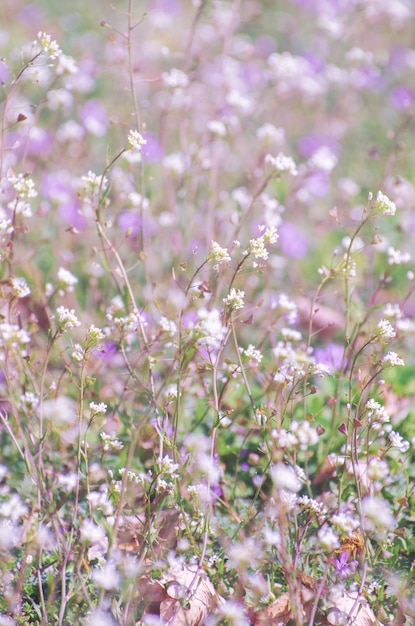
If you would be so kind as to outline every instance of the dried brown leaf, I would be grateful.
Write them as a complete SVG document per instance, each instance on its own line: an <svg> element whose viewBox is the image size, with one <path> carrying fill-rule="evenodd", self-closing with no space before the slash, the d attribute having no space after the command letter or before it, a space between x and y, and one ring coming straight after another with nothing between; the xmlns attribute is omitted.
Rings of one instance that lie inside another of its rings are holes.
<svg viewBox="0 0 415 626"><path fill-rule="evenodd" d="M347 622L353 624L353 626L384 626L377 619L375 615L364 598L356 592L345 592L341 595L337 596L333 596L330 600L331 605L327 612L327 623L331 626L339 626Z"/></svg>
<svg viewBox="0 0 415 626"><path fill-rule="evenodd" d="M175 571L165 577L167 595L170 596L161 602L160 609L160 616L168 626L203 626L207 617L212 613L216 606L217 602L217 595L214 587L206 575L197 565L191 566L185 565L182 570Z"/></svg>

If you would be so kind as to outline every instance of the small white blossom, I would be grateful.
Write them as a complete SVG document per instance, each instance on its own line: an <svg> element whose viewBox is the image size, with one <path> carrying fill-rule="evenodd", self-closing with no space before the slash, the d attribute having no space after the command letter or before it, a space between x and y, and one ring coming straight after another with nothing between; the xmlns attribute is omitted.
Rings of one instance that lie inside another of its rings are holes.
<svg viewBox="0 0 415 626"><path fill-rule="evenodd" d="M377 325L377 327L379 330L379 334L385 339L390 339L395 337L396 336L396 332L390 323L387 319L381 319Z"/></svg>
<svg viewBox="0 0 415 626"><path fill-rule="evenodd" d="M162 163L165 169L169 171L173 175L175 175L179 177L183 175L186 169L186 161L184 156L180 153L173 153L168 155L163 158Z"/></svg>
<svg viewBox="0 0 415 626"><path fill-rule="evenodd" d="M360 527L360 521L348 514L342 513L332 515L331 520L332 524L336 526L340 530L350 536L352 536L353 532Z"/></svg>
<svg viewBox="0 0 415 626"><path fill-rule="evenodd" d="M225 137L226 135L226 127L224 123L220 121L216 120L211 120L210 122L209 120L207 127L210 133L219 137Z"/></svg>
<svg viewBox="0 0 415 626"><path fill-rule="evenodd" d="M236 310L244 308L244 299L245 295L244 291L239 290L232 287L227 297L223 299L225 306L230 310Z"/></svg>
<svg viewBox="0 0 415 626"><path fill-rule="evenodd" d="M301 483L296 474L294 470L290 467L281 462L272 466L270 470L270 474L274 485L278 490L285 490L291 492L297 492L301 487Z"/></svg>
<svg viewBox="0 0 415 626"><path fill-rule="evenodd" d="M388 256L388 265L400 265L408 263L411 259L410 253L401 252L400 250L397 250L391 246L387 250Z"/></svg>
<svg viewBox="0 0 415 626"><path fill-rule="evenodd" d="M101 432L100 434L103 444L103 451L121 451L124 447L124 443L116 437L114 433L108 434Z"/></svg>
<svg viewBox="0 0 415 626"><path fill-rule="evenodd" d="M212 241L210 250L208 255L208 259L218 264L215 267L216 270L220 264L230 262L231 258L228 252L227 248L223 248L216 241Z"/></svg>
<svg viewBox="0 0 415 626"><path fill-rule="evenodd" d="M367 467L367 474L369 479L373 481L381 481L388 477L390 471L387 462L377 457L372 457L369 461Z"/></svg>
<svg viewBox="0 0 415 626"><path fill-rule="evenodd" d="M403 439L401 435L393 430L388 433L388 437L392 447L396 448L397 449L401 452L403 453L407 452L410 446L409 442Z"/></svg>
<svg viewBox="0 0 415 626"><path fill-rule="evenodd" d="M361 511L363 519L363 526L366 531L372 532L377 536L381 537L384 536L385 531L391 530L395 527L396 523L388 502L384 498L373 496L367 496L362 500L361 507Z"/></svg>
<svg viewBox="0 0 415 626"><path fill-rule="evenodd" d="M76 327L80 326L81 323L76 316L74 309L68 309L63 306L57 307L58 320L61 326L63 331Z"/></svg>
<svg viewBox="0 0 415 626"><path fill-rule="evenodd" d="M105 415L107 410L107 406L104 402L99 403L91 402L90 403L89 407L92 413L96 415Z"/></svg>
<svg viewBox="0 0 415 626"><path fill-rule="evenodd" d="M15 277L11 279L12 293L17 298L24 298L30 295L31 291L25 279L21 277Z"/></svg>
<svg viewBox="0 0 415 626"><path fill-rule="evenodd" d="M17 325L5 323L0 323L0 348L15 350L20 349L22 356L26 356L26 352L23 348L24 345L30 342L30 335L24 330ZM4 354L0 354L0 360L4 359Z"/></svg>
<svg viewBox="0 0 415 626"><path fill-rule="evenodd" d="M171 337L172 336L175 335L177 331L177 327L175 323L164 316L163 315L159 321L159 325L162 331L169 333Z"/></svg>
<svg viewBox="0 0 415 626"><path fill-rule="evenodd" d="M128 143L131 148L136 151L140 152L142 148L142 146L146 144L147 142L140 133L136 130L130 130L128 136Z"/></svg>
<svg viewBox="0 0 415 626"><path fill-rule="evenodd" d="M182 71L175 68L173 68L168 72L163 72L161 76L164 85L172 89L183 88L187 87L189 84L189 79L187 75Z"/></svg>
<svg viewBox="0 0 415 626"><path fill-rule="evenodd" d="M37 34L37 38L34 44L38 44L40 48L42 53L46 55L50 60L54 60L58 58L62 53L56 41L52 39L50 35L44 32L40 32Z"/></svg>
<svg viewBox="0 0 415 626"><path fill-rule="evenodd" d="M297 176L298 172L297 167L292 157L287 156L282 153L280 153L275 157L270 154L265 155L265 163L272 165L277 171L285 171L289 172L292 176Z"/></svg>
<svg viewBox="0 0 415 626"><path fill-rule="evenodd" d="M95 192L101 187L105 189L108 184L108 180L105 176L97 175L93 171L88 171L87 176L82 176L82 180L87 184L87 190L91 192Z"/></svg>
<svg viewBox="0 0 415 626"><path fill-rule="evenodd" d="M244 355L252 361L254 361L257 365L261 362L263 357L262 353L251 344L250 344L247 349L243 350Z"/></svg>
<svg viewBox="0 0 415 626"><path fill-rule="evenodd" d="M104 564L102 568L94 568L92 571L92 576L95 584L102 589L109 591L119 589L120 584L121 580L120 575L117 571L115 564L111 561L109 561Z"/></svg>
<svg viewBox="0 0 415 626"><path fill-rule="evenodd" d="M57 273L57 277L59 282L60 294L63 295L64 291L73 292L75 286L78 282L78 278L75 276L68 270L62 267L60 267Z"/></svg>
<svg viewBox="0 0 415 626"><path fill-rule="evenodd" d="M90 505L93 510L99 510L103 511L105 515L112 515L114 510L111 502L106 491L99 492L97 491L91 491L87 496Z"/></svg>
<svg viewBox="0 0 415 626"><path fill-rule="evenodd" d="M397 355L398 354L392 351L391 351L387 353L383 356L382 362L387 363L391 366L404 366L405 364L404 360Z"/></svg>
<svg viewBox="0 0 415 626"><path fill-rule="evenodd" d="M268 142L273 141L277 143L282 143L285 138L285 132L283 128L278 128L273 125L274 124L266 123L258 128L256 132L256 136L259 141Z"/></svg>
<svg viewBox="0 0 415 626"><path fill-rule="evenodd" d="M322 547L327 550L332 551L339 547L340 543L338 538L335 532L330 528L326 526L322 526L317 534L319 541Z"/></svg>
<svg viewBox="0 0 415 626"><path fill-rule="evenodd" d="M382 215L394 216L396 212L396 207L395 203L391 200L384 194L380 191L378 191L376 202L376 208L384 214Z"/></svg>

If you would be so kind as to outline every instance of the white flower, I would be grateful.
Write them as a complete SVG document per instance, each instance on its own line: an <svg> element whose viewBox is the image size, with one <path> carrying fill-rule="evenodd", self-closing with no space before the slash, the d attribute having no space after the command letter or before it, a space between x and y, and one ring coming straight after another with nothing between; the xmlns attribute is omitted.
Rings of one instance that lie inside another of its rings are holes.
<svg viewBox="0 0 415 626"><path fill-rule="evenodd" d="M351 536L355 530L359 528L360 524L359 520L355 519L351 515L347 515L344 513L340 513L332 515L331 520L332 523L343 532Z"/></svg>
<svg viewBox="0 0 415 626"><path fill-rule="evenodd" d="M378 191L376 202L376 208L384 214L382 215L394 216L396 212L396 207L395 203L391 200L384 194L380 191Z"/></svg>
<svg viewBox="0 0 415 626"><path fill-rule="evenodd" d="M285 171L289 172L292 176L297 176L298 172L297 167L292 157L287 156L282 153L280 153L275 157L270 154L265 155L265 163L272 165L277 171Z"/></svg>
<svg viewBox="0 0 415 626"><path fill-rule="evenodd" d="M89 406L90 409L93 414L98 415L105 415L107 410L107 406L104 402L99 403L91 402Z"/></svg>
<svg viewBox="0 0 415 626"><path fill-rule="evenodd" d="M390 339L395 337L396 336L396 332L390 323L387 319L381 319L377 325L377 327L379 330L379 334L385 339Z"/></svg>
<svg viewBox="0 0 415 626"><path fill-rule="evenodd" d="M340 543L338 538L335 532L330 528L326 526L322 526L318 532L318 537L319 541L323 548L327 550L332 551L339 547Z"/></svg>
<svg viewBox="0 0 415 626"><path fill-rule="evenodd" d="M11 279L13 295L18 298L22 298L26 297L30 295L31 291L25 279L21 277L15 277Z"/></svg>
<svg viewBox="0 0 415 626"><path fill-rule="evenodd" d="M265 123L265 124L257 129L256 133L256 137L261 141L274 141L277 143L282 143L285 138L285 133L284 129L275 127L274 125L269 123Z"/></svg>
<svg viewBox="0 0 415 626"><path fill-rule="evenodd" d="M103 442L103 450L106 451L112 450L113 451L119 451L124 448L124 444L116 437L114 433L107 434L101 431L100 436Z"/></svg>
<svg viewBox="0 0 415 626"><path fill-rule="evenodd" d="M5 501L0 504L0 516L9 520L14 523L17 523L20 518L24 516L28 513L28 507L22 502L21 497L17 494L12 494L9 499Z"/></svg>
<svg viewBox="0 0 415 626"><path fill-rule="evenodd" d="M177 327L175 323L164 316L162 316L159 322L159 325L161 329L162 330L169 333L171 337L172 336L177 333Z"/></svg>
<svg viewBox="0 0 415 626"><path fill-rule="evenodd" d="M39 32L37 35L37 39L34 43L39 45L42 53L46 55L51 61L59 57L62 53L56 41L52 39L50 35L44 32Z"/></svg>
<svg viewBox="0 0 415 626"><path fill-rule="evenodd" d="M212 240L210 250L208 255L208 259L217 263L215 269L217 269L220 264L229 262L231 259L227 249L222 247L216 242Z"/></svg>
<svg viewBox="0 0 415 626"><path fill-rule="evenodd" d="M164 85L170 88L174 89L179 88L183 88L187 87L189 83L189 79L187 75L182 71L175 68L173 68L168 72L163 72L161 76Z"/></svg>
<svg viewBox="0 0 415 626"><path fill-rule="evenodd" d="M244 291L239 290L232 287L227 297L223 299L225 306L230 310L236 310L244 308L244 299L245 295Z"/></svg>
<svg viewBox="0 0 415 626"><path fill-rule="evenodd" d="M319 439L317 432L311 425L308 421L298 422L293 420L290 426L291 433L295 436L297 440L300 445L300 450L306 450L308 447L317 443Z"/></svg>
<svg viewBox="0 0 415 626"><path fill-rule="evenodd" d="M251 344L249 344L248 348L244 350L243 351L246 357L253 361L258 365L262 360L263 356L262 353Z"/></svg>
<svg viewBox="0 0 415 626"><path fill-rule="evenodd" d="M361 511L363 519L363 526L366 531L372 532L376 535L382 536L385 531L392 530L396 525L396 521L393 515L388 502L381 497L373 496L368 496L362 500L361 507Z"/></svg>
<svg viewBox="0 0 415 626"><path fill-rule="evenodd" d="M186 167L186 162L184 156L180 153L173 153L164 157L162 161L163 166L167 170L172 174L177 176L181 176L184 174Z"/></svg>
<svg viewBox="0 0 415 626"><path fill-rule="evenodd" d="M62 330L64 331L81 325L81 323L76 316L74 309L68 309L63 306L57 307L58 318L59 322L62 326Z"/></svg>
<svg viewBox="0 0 415 626"><path fill-rule="evenodd" d="M92 572L92 576L94 581L96 585L102 589L107 590L114 590L119 588L121 580L119 573L118 574L115 564L111 561L107 561L102 568L94 568Z"/></svg>
<svg viewBox="0 0 415 626"><path fill-rule="evenodd" d="M112 515L113 511L113 505L109 499L106 491L99 492L97 491L93 491L86 495L92 509L99 510L103 511L105 515Z"/></svg>
<svg viewBox="0 0 415 626"><path fill-rule="evenodd" d="M367 474L369 479L373 481L379 481L385 479L389 474L389 467L386 461L376 457L372 457L369 461L367 467Z"/></svg>
<svg viewBox="0 0 415 626"><path fill-rule="evenodd" d="M128 136L128 143L129 145L132 149L140 152L142 147L143 144L144 146L147 142L140 133L136 130L130 130Z"/></svg>
<svg viewBox="0 0 415 626"><path fill-rule="evenodd" d="M71 292L74 290L74 285L78 283L78 278L75 276L68 270L62 267L60 267L57 273L57 277L60 284L66 291Z"/></svg>
<svg viewBox="0 0 415 626"><path fill-rule="evenodd" d="M399 357L395 352L391 351L384 355L382 362L387 363L391 366L404 366L405 364L404 360Z"/></svg>
<svg viewBox="0 0 415 626"><path fill-rule="evenodd" d="M404 453L408 451L410 445L408 441L404 440L400 434L392 430L388 433L388 437L392 447L397 448L400 452Z"/></svg>
<svg viewBox="0 0 415 626"><path fill-rule="evenodd" d="M195 330L202 335L198 340L199 345L208 347L211 349L218 350L226 334L226 329L222 323L220 311L216 309L209 311L204 307L198 310L198 321Z"/></svg>
<svg viewBox="0 0 415 626"><path fill-rule="evenodd" d="M268 259L269 254L265 246L264 237L260 237L258 238L250 240L248 248L245 254L251 254L257 259L259 258L264 260Z"/></svg>
<svg viewBox="0 0 415 626"><path fill-rule="evenodd" d="M312 156L309 160L308 164L311 168L320 170L328 172L331 172L337 164L338 160L337 156L332 152L328 146L321 146Z"/></svg>
<svg viewBox="0 0 415 626"><path fill-rule="evenodd" d="M411 259L410 253L401 252L400 250L397 250L391 246L387 250L388 256L388 265L400 265L408 263Z"/></svg>
<svg viewBox="0 0 415 626"><path fill-rule="evenodd" d="M278 490L285 490L291 492L297 492L301 487L301 483L293 469L283 463L277 463L271 467L270 472L271 477L274 485Z"/></svg>
<svg viewBox="0 0 415 626"><path fill-rule="evenodd" d="M226 127L224 123L220 121L216 120L211 120L210 122L209 120L207 127L210 133L219 137L223 137L226 136Z"/></svg>

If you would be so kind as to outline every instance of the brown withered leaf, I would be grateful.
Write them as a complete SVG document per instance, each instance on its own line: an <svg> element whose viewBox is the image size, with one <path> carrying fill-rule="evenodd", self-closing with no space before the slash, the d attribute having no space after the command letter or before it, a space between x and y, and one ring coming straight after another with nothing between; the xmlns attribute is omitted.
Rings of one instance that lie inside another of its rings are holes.
<svg viewBox="0 0 415 626"><path fill-rule="evenodd" d="M182 569L169 574L162 580L165 584L167 596L160 604L160 618L170 626L203 626L207 618L214 610L216 606L218 598L214 587L204 572L196 565L184 565Z"/></svg>
<svg viewBox="0 0 415 626"><path fill-rule="evenodd" d="M346 623L353 623L353 626L383 626L383 624L378 620L366 601L358 592L344 592L343 594L330 598L329 604L329 608L326 613L327 626L339 626Z"/></svg>
<svg viewBox="0 0 415 626"><path fill-rule="evenodd" d="M275 626L286 625L292 617L292 612L290 606L290 597L288 592L285 592L269 605L254 613L253 620L254 626ZM318 583L316 579L301 572L297 572L297 578L300 584L300 595L303 611L304 623L306 623L310 615L313 604Z"/></svg>
<svg viewBox="0 0 415 626"><path fill-rule="evenodd" d="M158 615L160 611L160 606L163 600L165 600L167 596L166 590L163 584L158 580L154 579L148 575L143 575L138 581L137 585L140 601L145 604L145 612L148 613Z"/></svg>
<svg viewBox="0 0 415 626"><path fill-rule="evenodd" d="M271 626L280 623L286 624L290 618L291 613L290 608L290 600L288 592L285 592L269 605L258 611L254 615L254 626Z"/></svg>

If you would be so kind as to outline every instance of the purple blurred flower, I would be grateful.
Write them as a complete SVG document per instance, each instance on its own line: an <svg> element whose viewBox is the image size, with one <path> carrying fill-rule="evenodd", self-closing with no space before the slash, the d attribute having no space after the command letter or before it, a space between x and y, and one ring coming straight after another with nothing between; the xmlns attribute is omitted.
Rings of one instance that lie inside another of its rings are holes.
<svg viewBox="0 0 415 626"><path fill-rule="evenodd" d="M415 92L411 89L407 87L402 85L403 86L398 86L393 89L390 96L390 101L393 107L399 111L403 111L407 109L414 103L415 99Z"/></svg>
<svg viewBox="0 0 415 626"><path fill-rule="evenodd" d="M259 37L255 43L255 49L258 56L265 59L272 53L276 51L276 43L273 37L264 36L263 37Z"/></svg>
<svg viewBox="0 0 415 626"><path fill-rule="evenodd" d="M381 87L382 81L382 77L380 72L378 68L373 66L368 65L356 68L353 68L350 74L352 85L357 89L364 89L377 90Z"/></svg>
<svg viewBox="0 0 415 626"><path fill-rule="evenodd" d="M301 156L307 159L311 158L321 147L326 147L338 157L340 153L340 144L335 138L324 134L325 133L313 133L299 139L297 146L298 151Z"/></svg>
<svg viewBox="0 0 415 626"><path fill-rule="evenodd" d="M118 224L122 232L126 237L128 232L128 238L134 238L142 228L142 220L141 215L133 211L124 211L119 214L118 220Z"/></svg>
<svg viewBox="0 0 415 626"><path fill-rule="evenodd" d="M345 578L356 571L358 564L357 560L348 561L348 555L347 551L342 551L340 554L338 560L337 558L333 560L333 565L340 577L341 578Z"/></svg>
<svg viewBox="0 0 415 626"><path fill-rule="evenodd" d="M111 361L113 357L117 352L117 348L114 342L108 341L93 350L93 353L96 358L106 361Z"/></svg>
<svg viewBox="0 0 415 626"><path fill-rule="evenodd" d="M9 69L8 68L3 61L0 60L0 83L7 83L9 79L10 75Z"/></svg>
<svg viewBox="0 0 415 626"><path fill-rule="evenodd" d="M279 245L282 252L286 255L293 258L301 259L307 254L308 246L308 240L305 234L292 222L285 221L280 224L278 229L279 235Z"/></svg>
<svg viewBox="0 0 415 626"><path fill-rule="evenodd" d="M53 135L49 132L42 128L36 126L31 128L28 140L27 149L29 155L33 155L38 156L38 155L47 156L50 154L53 148L54 140Z"/></svg>
<svg viewBox="0 0 415 626"><path fill-rule="evenodd" d="M80 120L88 132L96 136L101 137L105 135L109 125L107 112L104 106L100 101L94 99L89 101L79 109Z"/></svg>
<svg viewBox="0 0 415 626"><path fill-rule="evenodd" d="M328 366L333 370L339 371L342 367L342 363L344 348L342 345L331 342L324 347L318 347L314 350L313 354L317 362L321 363Z"/></svg>
<svg viewBox="0 0 415 626"><path fill-rule="evenodd" d="M329 177L326 171L317 170L310 173L304 181L302 187L306 192L312 196L319 197L324 197L328 194L329 188Z"/></svg>
<svg viewBox="0 0 415 626"><path fill-rule="evenodd" d="M40 188L43 195L46 199L58 206L58 211L59 215L65 223L70 225L81 231L85 229L86 225L86 220L79 212L81 207L81 203L77 195L76 191L72 186L70 176L67 176L65 172L54 172L44 176L41 181Z"/></svg>
<svg viewBox="0 0 415 626"><path fill-rule="evenodd" d="M157 11L161 11L170 14L177 15L181 10L181 4L180 0L158 0L154 3L150 2L152 10L156 9Z"/></svg>
<svg viewBox="0 0 415 626"><path fill-rule="evenodd" d="M159 142L157 138L153 135L149 133L143 133L143 137L147 143L143 145L141 151L144 158L146 162L151 163L155 163L160 162L163 156L163 152Z"/></svg>

